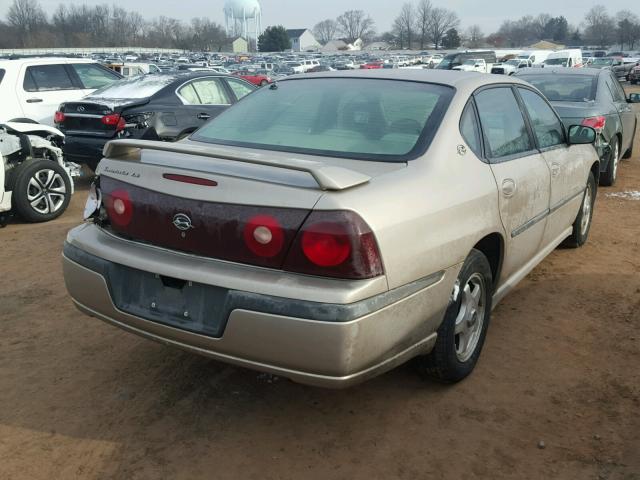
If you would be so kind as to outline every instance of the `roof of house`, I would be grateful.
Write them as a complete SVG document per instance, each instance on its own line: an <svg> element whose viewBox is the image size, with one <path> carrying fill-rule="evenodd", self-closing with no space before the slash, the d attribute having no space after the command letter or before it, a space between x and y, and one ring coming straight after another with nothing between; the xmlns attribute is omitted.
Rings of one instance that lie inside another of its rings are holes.
<svg viewBox="0 0 640 480"><path fill-rule="evenodd" d="M302 36L308 29L287 29L287 33L290 38L298 38Z"/></svg>

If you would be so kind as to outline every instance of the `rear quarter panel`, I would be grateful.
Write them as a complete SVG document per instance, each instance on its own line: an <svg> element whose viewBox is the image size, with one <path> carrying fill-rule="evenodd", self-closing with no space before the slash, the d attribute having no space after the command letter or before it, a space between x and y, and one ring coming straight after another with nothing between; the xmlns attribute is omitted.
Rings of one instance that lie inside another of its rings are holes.
<svg viewBox="0 0 640 480"><path fill-rule="evenodd" d="M467 98L457 102L455 98L431 146L425 155L409 162L407 167L372 179L368 184L342 192L331 192L324 195L315 207L320 210L347 209L356 211L369 224L376 236L390 288L395 288L453 266L460 265L477 242L488 234L496 232L504 235L499 213L497 186L489 165L482 162L469 149L459 132L459 118ZM467 152L462 155L458 153L458 146L465 146Z"/></svg>

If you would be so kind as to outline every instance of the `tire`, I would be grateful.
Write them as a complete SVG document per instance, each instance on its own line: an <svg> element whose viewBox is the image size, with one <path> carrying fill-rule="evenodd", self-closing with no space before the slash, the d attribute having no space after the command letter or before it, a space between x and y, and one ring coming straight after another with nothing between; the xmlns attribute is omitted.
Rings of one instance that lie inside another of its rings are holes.
<svg viewBox="0 0 640 480"><path fill-rule="evenodd" d="M601 174L600 179L600 185L609 187L614 185L617 178L617 175L620 158L620 140L616 134L615 138L614 143L610 156L606 171Z"/></svg>
<svg viewBox="0 0 640 480"><path fill-rule="evenodd" d="M633 155L633 151L637 129L637 120L636 123L634 127L634 130L631 141L631 144L629 148L625 153L622 158L623 159L628 159L632 157Z"/></svg>
<svg viewBox="0 0 640 480"><path fill-rule="evenodd" d="M267 80L263 80L262 82L261 80L260 86L263 87L267 85L268 85L269 82Z"/></svg>
<svg viewBox="0 0 640 480"><path fill-rule="evenodd" d="M474 248L465 261L456 282L456 299L452 300L445 314L444 319L437 332L438 336L432 352L428 355L417 359L419 369L426 376L444 383L453 383L461 381L473 371L481 352L490 320L493 289L492 271L485 255Z"/></svg>
<svg viewBox="0 0 640 480"><path fill-rule="evenodd" d="M584 245L587 241L591 226L593 217L593 209L597 192L595 179L593 173L590 172L579 212L573 225L573 233L563 243L564 246L572 248L578 248Z"/></svg>
<svg viewBox="0 0 640 480"><path fill-rule="evenodd" d="M14 210L25 220L32 223L50 221L60 216L68 207L71 197L71 183L65 170L56 162L49 160L27 161L18 167L12 199Z"/></svg>

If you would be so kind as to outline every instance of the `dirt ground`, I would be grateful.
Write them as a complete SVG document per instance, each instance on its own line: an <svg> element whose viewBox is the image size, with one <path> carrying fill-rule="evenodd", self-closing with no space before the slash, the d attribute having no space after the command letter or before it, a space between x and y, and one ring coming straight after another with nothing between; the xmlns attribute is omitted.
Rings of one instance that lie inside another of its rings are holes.
<svg viewBox="0 0 640 480"><path fill-rule="evenodd" d="M35 225L12 223L0 233L0 479L475 479L640 479L640 200L608 196L612 193L640 190L640 134L634 158L621 164L617 186L599 190L591 239L582 250L556 250L495 309L484 350L473 376L456 386L443 386L420 379L409 364L353 389L339 391L320 390L219 363L147 341L80 314L72 305L63 285L60 256L65 232L79 223L88 183L82 182L68 212L54 223Z"/></svg>

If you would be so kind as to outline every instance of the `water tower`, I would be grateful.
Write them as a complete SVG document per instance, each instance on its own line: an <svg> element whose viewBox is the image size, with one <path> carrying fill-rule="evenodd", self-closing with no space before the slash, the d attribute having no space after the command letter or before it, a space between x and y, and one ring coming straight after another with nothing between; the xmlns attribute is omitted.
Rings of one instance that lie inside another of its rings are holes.
<svg viewBox="0 0 640 480"><path fill-rule="evenodd" d="M261 6L258 0L227 0L224 7L227 35L232 36L242 36L248 41L253 39L257 42L259 36L262 32Z"/></svg>

